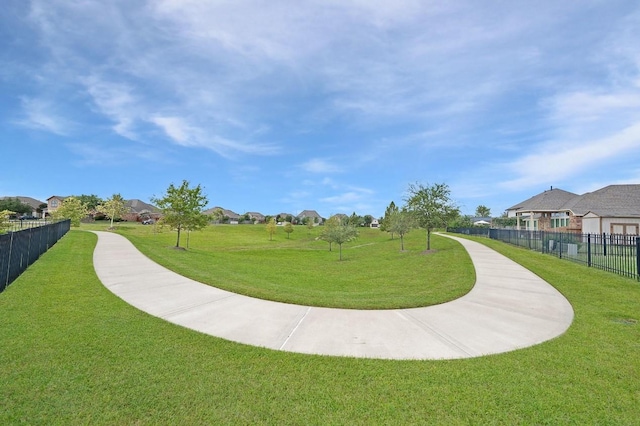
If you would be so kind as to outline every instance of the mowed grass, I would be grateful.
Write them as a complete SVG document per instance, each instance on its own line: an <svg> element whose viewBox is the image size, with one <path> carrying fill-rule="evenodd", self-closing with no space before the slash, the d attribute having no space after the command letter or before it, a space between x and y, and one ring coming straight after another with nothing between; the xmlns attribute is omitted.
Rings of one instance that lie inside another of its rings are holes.
<svg viewBox="0 0 640 426"><path fill-rule="evenodd" d="M339 261L339 247L334 244L330 252L328 243L317 239L321 231L320 227L311 230L299 225L288 239L281 227L270 241L264 225L224 226L209 226L205 230L189 234L189 250L175 250L176 233L166 230L156 234L153 227L133 224L119 226L117 231L129 239L147 256L162 265L192 279L226 290L259 298L303 305L363 309L405 308L438 304L458 298L470 291L475 281L474 268L467 253L460 245L449 239L436 236L432 237L433 252L425 254L425 232L415 230L405 238L405 251L401 251L400 240L376 229L360 228L360 236L356 241L343 245L343 260ZM188 236L184 233L181 245L186 246Z"/></svg>
<svg viewBox="0 0 640 426"><path fill-rule="evenodd" d="M136 310L106 290L95 277L91 254L97 238L91 233L72 231L31 267L0 296L0 424L365 424L577 424L637 425L640 412L640 287L637 282L493 241L480 239L551 282L571 301L577 316L566 334L541 345L504 354L463 360L441 361L391 361L313 356L267 350L229 342L176 326Z"/></svg>

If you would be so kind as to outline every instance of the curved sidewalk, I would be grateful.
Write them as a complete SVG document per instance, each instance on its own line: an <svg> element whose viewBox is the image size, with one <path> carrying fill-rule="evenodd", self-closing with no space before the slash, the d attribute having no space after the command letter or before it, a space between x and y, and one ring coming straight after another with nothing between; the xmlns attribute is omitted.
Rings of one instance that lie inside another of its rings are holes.
<svg viewBox="0 0 640 426"><path fill-rule="evenodd" d="M99 238L94 253L94 267L99 278L108 289L128 303L152 315L194 330L233 341L278 350L314 354L389 359L448 359L465 358L505 352L534 345L559 336L567 330L573 319L573 309L567 300L549 284L521 266L481 244L460 238L450 237L461 243L469 253L476 269L477 283L468 294L456 300L439 305L421 308L386 310L353 310L300 306L257 299L218 289L181 276L155 263L138 251L126 238L114 233L96 232Z"/></svg>

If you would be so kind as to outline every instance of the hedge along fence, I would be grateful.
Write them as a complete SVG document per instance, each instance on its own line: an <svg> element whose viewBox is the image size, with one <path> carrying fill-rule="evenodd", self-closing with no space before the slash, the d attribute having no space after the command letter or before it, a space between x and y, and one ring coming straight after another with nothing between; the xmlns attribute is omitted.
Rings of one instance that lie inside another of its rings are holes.
<svg viewBox="0 0 640 426"><path fill-rule="evenodd" d="M70 220L65 220L59 222L51 223L38 227L28 228L23 230L0 235L0 293L45 252L51 247L70 230Z"/></svg>

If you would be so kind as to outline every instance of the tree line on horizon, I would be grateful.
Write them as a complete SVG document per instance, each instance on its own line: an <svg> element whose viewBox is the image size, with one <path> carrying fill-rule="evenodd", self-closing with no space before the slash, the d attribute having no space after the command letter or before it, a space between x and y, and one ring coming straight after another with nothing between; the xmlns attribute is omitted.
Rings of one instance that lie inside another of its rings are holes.
<svg viewBox="0 0 640 426"><path fill-rule="evenodd" d="M392 200L380 221L381 230L400 237L402 250L404 250L404 236L413 229L420 228L426 230L426 250L431 250L431 234L433 230L450 226L469 225L470 218L461 215L459 208L452 199L450 188L444 183L428 184L414 183L409 185L404 206L398 207ZM150 200L162 211L161 224L177 231L176 247L180 247L181 233L185 231L197 231L208 225L212 220L221 219L222 209L216 209L210 216L203 213L208 201L200 184L192 188L187 180L183 180L180 186L171 183L163 195ZM85 216L90 208L103 213L111 219L111 228L114 220L126 213L125 201L118 193L106 200L102 200L93 195L66 198L56 212L56 216L72 219L72 226L79 226L80 220ZM342 258L342 245L358 237L357 227L366 226L374 220L371 215L359 216L354 212L351 216L343 215L335 215L325 221L320 238L328 242L331 250L332 243L340 246L340 258ZM278 221L287 218L267 217L266 224L271 240ZM486 217L490 216L490 210L481 204L476 210L477 216ZM291 226L294 220L285 220L285 230L288 238L293 230ZM309 219L305 224L311 227L316 224Z"/></svg>

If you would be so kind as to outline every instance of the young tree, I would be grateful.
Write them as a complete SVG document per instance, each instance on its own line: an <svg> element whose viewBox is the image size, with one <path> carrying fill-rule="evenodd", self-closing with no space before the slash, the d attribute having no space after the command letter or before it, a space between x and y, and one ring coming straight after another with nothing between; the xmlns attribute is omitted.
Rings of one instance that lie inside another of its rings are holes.
<svg viewBox="0 0 640 426"><path fill-rule="evenodd" d="M453 203L450 197L450 191L449 186L443 183L430 186L417 183L409 185L408 194L406 201L408 210L413 213L418 225L426 230L427 238L426 250L430 250L430 240L432 229L439 227L446 226L447 222L455 217L459 214L459 210Z"/></svg>
<svg viewBox="0 0 640 426"><path fill-rule="evenodd" d="M477 217L490 217L491 215L491 213L490 208L487 207L483 205L479 205L476 209L475 213Z"/></svg>
<svg viewBox="0 0 640 426"><path fill-rule="evenodd" d="M125 214L129 212L129 208L125 207L125 201L120 194L113 194L111 198L108 199L104 202L96 206L95 207L96 211L100 212L109 217L110 219L110 227L112 230L113 226L114 220L121 219Z"/></svg>
<svg viewBox="0 0 640 426"><path fill-rule="evenodd" d="M415 220L412 213L405 210L401 210L390 214L389 219L389 232L396 233L400 236L401 242L401 250L404 251L404 242L403 238L409 231L415 227Z"/></svg>
<svg viewBox="0 0 640 426"><path fill-rule="evenodd" d="M59 208L52 214L55 219L71 219L71 226L76 227L80 227L80 221L87 216L88 212L86 205L81 202L78 198L72 196L64 199Z"/></svg>
<svg viewBox="0 0 640 426"><path fill-rule="evenodd" d="M0 212L0 234L1 234L7 231L11 227L10 216L16 213L9 210L3 210L1 211Z"/></svg>
<svg viewBox="0 0 640 426"><path fill-rule="evenodd" d="M353 212L351 216L349 217L348 222L351 225L357 227L361 226L363 222L363 218L360 216L355 213L357 212Z"/></svg>
<svg viewBox="0 0 640 426"><path fill-rule="evenodd" d="M270 241L272 241L272 238L275 233L277 229L277 225L275 217L271 217L268 221L266 225L267 232L268 232Z"/></svg>
<svg viewBox="0 0 640 426"><path fill-rule="evenodd" d="M162 222L177 231L177 238L176 247L180 247L180 238L181 230L199 230L206 226L208 219L202 212L208 201L200 185L190 189L188 181L184 180L178 188L172 182L163 197L159 198L152 198L152 202L158 206L162 211Z"/></svg>
<svg viewBox="0 0 640 426"><path fill-rule="evenodd" d="M211 214L212 221L216 223L223 223L224 221L224 216L225 218L224 212L221 208L217 207L219 208L215 208Z"/></svg>
<svg viewBox="0 0 640 426"><path fill-rule="evenodd" d="M287 239L290 239L290 235L294 230L294 228L291 222L286 222L284 226L284 230L287 234Z"/></svg>
<svg viewBox="0 0 640 426"><path fill-rule="evenodd" d="M313 230L314 226L314 218L310 217L304 219L307 219L306 226L308 231L309 231Z"/></svg>
<svg viewBox="0 0 640 426"><path fill-rule="evenodd" d="M341 225L341 219L335 215L326 220L322 232L319 238L329 243L329 251L332 251L332 246L333 240L331 236L334 228Z"/></svg>
<svg viewBox="0 0 640 426"><path fill-rule="evenodd" d="M342 244L352 241L358 237L358 232L357 228L349 223L345 224L341 224L337 226L330 228L326 236L326 240L339 245L339 260L342 261Z"/></svg>
<svg viewBox="0 0 640 426"><path fill-rule="evenodd" d="M93 194L89 195L84 194L77 196L73 196L78 199L86 206L89 211L96 210L98 206L104 203L104 200L103 200L96 195Z"/></svg>
<svg viewBox="0 0 640 426"><path fill-rule="evenodd" d="M391 233L392 239L394 238L394 234L393 232L389 230L389 223L391 215L399 211L398 207L397 207L393 201L392 201L386 209L385 214L380 224L380 227L382 231Z"/></svg>

